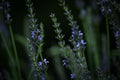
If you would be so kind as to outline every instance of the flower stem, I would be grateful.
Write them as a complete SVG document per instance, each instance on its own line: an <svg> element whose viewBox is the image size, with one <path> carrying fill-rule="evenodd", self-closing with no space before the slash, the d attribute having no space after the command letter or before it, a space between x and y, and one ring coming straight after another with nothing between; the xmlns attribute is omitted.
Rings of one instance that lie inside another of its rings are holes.
<svg viewBox="0 0 120 80"><path fill-rule="evenodd" d="M13 48L15 56L17 66L19 77L20 75L20 79L22 79L21 77L21 73L20 70L21 72L20 67L18 56L16 47L14 37L13 32L10 24L9 27L11 38L13 46Z"/></svg>
<svg viewBox="0 0 120 80"><path fill-rule="evenodd" d="M14 67L14 62L12 54L7 44L7 41L6 41L4 36L3 35L1 31L0 33L1 37L5 46L6 51L8 56L8 60L10 60L9 65L10 63L11 72L14 79L12 80L17 80L16 69L12 67Z"/></svg>
<svg viewBox="0 0 120 80"><path fill-rule="evenodd" d="M108 22L108 18L107 13L105 17L106 19L106 25L107 37L107 51L108 55L107 53L108 59L108 70L111 70L110 69L110 40L109 27ZM110 72L111 71L109 71L109 72Z"/></svg>

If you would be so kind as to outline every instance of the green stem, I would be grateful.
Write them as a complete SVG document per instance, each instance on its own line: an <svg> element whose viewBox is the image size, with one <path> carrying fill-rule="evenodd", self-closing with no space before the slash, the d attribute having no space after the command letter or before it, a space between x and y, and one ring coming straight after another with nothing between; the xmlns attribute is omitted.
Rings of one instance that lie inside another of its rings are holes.
<svg viewBox="0 0 120 80"><path fill-rule="evenodd" d="M16 63L17 65L18 73L20 77L21 80L22 78L21 79L21 74L20 70L21 72L20 67L19 60L16 47L14 37L13 32L10 24L9 27L11 38L13 46L13 48L15 56Z"/></svg>
<svg viewBox="0 0 120 80"><path fill-rule="evenodd" d="M33 70L34 69L31 69L28 75L27 80L30 80Z"/></svg>
<svg viewBox="0 0 120 80"><path fill-rule="evenodd" d="M106 25L107 37L107 51L108 55L107 53L108 57L108 67L109 65L108 70L110 70L110 40L109 27L108 22L108 18L107 13L105 17L106 17Z"/></svg>
<svg viewBox="0 0 120 80"><path fill-rule="evenodd" d="M38 53L37 57L39 55L42 62L44 62L43 56L41 50L41 46L38 46Z"/></svg>
<svg viewBox="0 0 120 80"><path fill-rule="evenodd" d="M5 46L5 48L7 52L9 58L12 64L14 63L13 58L11 54L11 52L7 44L7 40L6 42L5 38L1 32L0 33L0 34L2 38L3 42Z"/></svg>
<svg viewBox="0 0 120 80"><path fill-rule="evenodd" d="M5 46L6 51L8 56L8 60L10 60L9 65L10 63L11 72L13 76L14 80L17 80L16 71L16 69L14 67L14 62L11 51L10 50L7 44L7 40L6 42L5 38L1 32L0 33L0 34L2 38L3 42ZM12 66L11 67L11 65L12 65Z"/></svg>

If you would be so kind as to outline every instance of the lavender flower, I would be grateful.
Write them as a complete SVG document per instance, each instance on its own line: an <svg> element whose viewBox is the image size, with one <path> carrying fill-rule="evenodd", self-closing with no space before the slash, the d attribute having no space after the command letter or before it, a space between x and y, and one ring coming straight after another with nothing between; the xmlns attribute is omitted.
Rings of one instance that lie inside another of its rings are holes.
<svg viewBox="0 0 120 80"><path fill-rule="evenodd" d="M63 64L63 66L67 66L67 62L64 58L64 60L62 60Z"/></svg>
<svg viewBox="0 0 120 80"><path fill-rule="evenodd" d="M41 42L42 40L42 36L40 35L38 35L38 41Z"/></svg>
<svg viewBox="0 0 120 80"><path fill-rule="evenodd" d="M33 65L32 68L33 68L35 73L36 73L36 78L40 79L41 77L41 80L45 80L45 76L44 78L40 76L42 75L41 74L47 73L47 64L50 62L45 59L43 59L42 52L43 41L44 35L43 24L42 23L38 24L37 23L37 18L36 20L33 8L33 3L32 5L31 0L27 0L27 4L29 15L28 15L30 22L29 21L30 26L29 24L30 34L31 34L29 38L27 39L29 40L28 43L28 49L30 57L31 60ZM40 56L40 58L41 61L38 62L38 58L39 58L38 56Z"/></svg>
<svg viewBox="0 0 120 80"><path fill-rule="evenodd" d="M87 43L82 39L80 43L83 45L85 45Z"/></svg>
<svg viewBox="0 0 120 80"><path fill-rule="evenodd" d="M117 48L120 48L120 28L118 28L114 33L114 34L116 41Z"/></svg>
<svg viewBox="0 0 120 80"><path fill-rule="evenodd" d="M31 34L32 39L35 39L35 31L32 31Z"/></svg>
<svg viewBox="0 0 120 80"><path fill-rule="evenodd" d="M41 76L41 80L45 80L45 77L43 73Z"/></svg>
<svg viewBox="0 0 120 80"><path fill-rule="evenodd" d="M77 24L77 26L72 28L72 34L70 39L72 40L70 41L75 41L76 48L79 49L84 49L85 47L86 42L83 40L83 32L82 34L81 30L78 30L79 26Z"/></svg>
<svg viewBox="0 0 120 80"><path fill-rule="evenodd" d="M75 74L73 72L71 75L70 73L70 78L73 79L75 78Z"/></svg>
<svg viewBox="0 0 120 80"><path fill-rule="evenodd" d="M31 37L34 41L35 44L39 44L38 43L43 41L43 37L44 37L42 34L42 29L41 31L38 29L34 29L36 30L31 31Z"/></svg>
<svg viewBox="0 0 120 80"><path fill-rule="evenodd" d="M49 60L48 62L45 58L44 61L44 62L46 66L49 62Z"/></svg>
<svg viewBox="0 0 120 80"><path fill-rule="evenodd" d="M43 65L43 63L41 61L39 63L38 61L38 65L41 69Z"/></svg>
<svg viewBox="0 0 120 80"><path fill-rule="evenodd" d="M79 25L77 25L77 20L76 22L73 18L73 15L71 13L71 9L70 11L66 5L65 6L65 1L63 0L58 1L60 2L60 6L62 6L65 12L64 13L67 17L68 22L69 21L68 25L72 27L72 29L71 27L72 33L70 39L70 41L74 47L74 50L77 51L82 50L80 49L84 50L85 46L86 43L80 40L83 40L83 33L82 33L80 29L79 31Z"/></svg>
<svg viewBox="0 0 120 80"><path fill-rule="evenodd" d="M104 14L105 10L104 6L102 6L101 9L101 13Z"/></svg>
<svg viewBox="0 0 120 80"><path fill-rule="evenodd" d="M49 62L49 60L48 62L45 58L43 62L41 61L38 62L38 65L40 69L44 69L44 66L47 66Z"/></svg>
<svg viewBox="0 0 120 80"><path fill-rule="evenodd" d="M3 0L1 4L0 2L0 10L3 10L3 12L5 16L5 22L8 24L10 24L12 20L11 16L9 12L10 12L10 5L8 1L5 1Z"/></svg>
<svg viewBox="0 0 120 80"><path fill-rule="evenodd" d="M116 31L114 35L116 36L114 37L118 37L119 35L119 31Z"/></svg>
<svg viewBox="0 0 120 80"><path fill-rule="evenodd" d="M8 13L6 15L6 20L9 24L12 20L11 15Z"/></svg>
<svg viewBox="0 0 120 80"><path fill-rule="evenodd" d="M108 10L108 14L111 14L112 11L109 7Z"/></svg>
<svg viewBox="0 0 120 80"><path fill-rule="evenodd" d="M103 1L99 1L101 5L99 6L101 6L100 10L101 10L102 15L109 14L111 14L112 10L111 11L110 5L108 0L101 0Z"/></svg>
<svg viewBox="0 0 120 80"><path fill-rule="evenodd" d="M64 66L65 65L66 67L66 63L68 67L66 68L69 68L71 70L72 74L70 74L70 78L72 79L77 78L75 79L81 80L83 79L83 75L86 75L86 71L88 71L87 67L83 67L88 65L84 65L86 64L86 60L82 61L84 60L80 60L84 58L85 58L84 53L81 52L84 52L86 42L85 41L83 38L83 34L81 30L79 30L79 25L78 25L76 20L75 22L73 15L71 14L71 10L69 10L67 6L65 4L65 0L60 0L59 3L60 1L60 6L62 6L65 12L63 13L68 17L66 18L69 22L68 24L71 28L71 35L69 40L71 43L73 47L73 49L69 48L68 49L64 56L67 60L66 62L66 60L62 60ZM80 61L81 62L77 62L78 58Z"/></svg>

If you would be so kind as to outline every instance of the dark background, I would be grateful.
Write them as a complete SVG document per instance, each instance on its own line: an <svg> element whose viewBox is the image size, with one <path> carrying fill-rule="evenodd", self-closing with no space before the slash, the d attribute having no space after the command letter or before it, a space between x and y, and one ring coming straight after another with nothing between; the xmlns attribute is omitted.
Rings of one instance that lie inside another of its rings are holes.
<svg viewBox="0 0 120 80"><path fill-rule="evenodd" d="M56 14L57 19L58 17L58 22L62 23L61 24L60 28L61 27L63 31L63 34L65 34L65 38L66 44L69 44L68 40L71 33L70 28L70 26L68 26L68 21L66 20L66 16L64 14L64 10L58 5L58 1L56 0L32 0L35 14L36 18L37 20L38 18L38 23L43 22L44 26L45 35L44 42L45 43L43 47L43 55L49 59L49 61L53 59L50 56L49 52L48 52L50 47L53 46L57 45L57 40L55 38L56 34L54 32L54 28L52 26L53 24L49 16L51 12ZM11 8L10 13L12 17L13 21L12 22L12 27L15 37L16 35L16 34L21 36L25 36L25 27L29 27L25 25L25 23L27 18L28 10L25 4L26 4L25 0L9 0L11 6L9 7ZM105 30L106 32L104 25L105 27L105 18L100 13L99 7L97 5L96 7L96 0L84 0L85 4L85 8L89 6L91 6L93 10L93 13L97 13L98 16L100 16L100 24L101 22L99 29L101 33L105 33ZM8 62L9 62L8 58L5 56L7 56L1 38L0 39L1 44L0 47L0 72L3 72L4 74L4 71L9 70ZM22 44L18 41L16 40L17 50L18 50L19 56L20 59L22 63L20 64L25 65L28 67L28 55L25 49ZM76 4L76 0L66 0L66 4L67 4L70 10L72 10L72 14L74 15L74 19L77 20L79 25L81 26L81 22L79 16L79 11ZM111 49L115 49L116 48L114 36L111 30ZM54 70L54 67L51 65L49 69L49 70L53 72L53 76L54 74L57 78L57 76L53 70ZM9 41L8 45L12 46L10 42L10 37L6 35L7 41ZM5 28L6 26L5 30L8 35L9 35L9 31L6 25ZM91 5L94 4L95 4L95 5ZM2 22L2 17L1 20ZM16 36L15 38L16 39Z"/></svg>

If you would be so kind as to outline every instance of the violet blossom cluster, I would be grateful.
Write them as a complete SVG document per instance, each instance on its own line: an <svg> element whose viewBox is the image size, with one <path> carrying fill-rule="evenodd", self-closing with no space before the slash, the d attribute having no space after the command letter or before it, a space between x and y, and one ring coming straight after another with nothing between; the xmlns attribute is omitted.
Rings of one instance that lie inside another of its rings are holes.
<svg viewBox="0 0 120 80"><path fill-rule="evenodd" d="M114 33L114 34L116 41L117 48L120 48L120 28L118 28Z"/></svg>
<svg viewBox="0 0 120 80"><path fill-rule="evenodd" d="M38 79L43 80L45 80L46 76L45 73L47 73L47 68L49 61L47 61L47 60L43 58L42 53L43 40L44 36L43 24L42 23L38 24L37 22L37 18L36 20L35 16L32 2L30 1L32 0L27 0L27 4L25 5L27 5L29 14L28 13L29 21L29 27L30 35L28 39L27 37L28 43L28 55L29 55L32 62L32 68L34 71L37 79L40 80Z"/></svg>
<svg viewBox="0 0 120 80"><path fill-rule="evenodd" d="M4 1L4 0L0 3L0 10L3 11L3 12L5 16L5 22L8 24L10 24L12 20L10 13L10 3L8 1Z"/></svg>
<svg viewBox="0 0 120 80"><path fill-rule="evenodd" d="M69 49L65 51L68 51L66 52L64 57L66 58L62 60L63 66L64 66L71 70L70 78L73 79L83 79L83 77L87 75L88 70L86 60L83 52L84 52L86 44L85 40L83 38L83 34L81 30L78 28L80 28L78 24L77 25L77 21L75 21L73 15L71 14L71 10L68 10L70 9L66 6L65 1L66 0L59 0L60 4L58 5L62 6L65 12L64 13L66 17L69 22L68 25L71 26L71 35L69 40L71 43L73 47L73 49L72 49L68 47L65 49Z"/></svg>
<svg viewBox="0 0 120 80"><path fill-rule="evenodd" d="M110 4L109 0L99 0L99 2L97 3L99 3L101 7L100 10L102 14L103 15L107 14L111 14L112 12L110 5Z"/></svg>
<svg viewBox="0 0 120 80"><path fill-rule="evenodd" d="M72 33L70 39L72 41L76 43L74 43L75 45L75 49L77 50L82 49L80 50L84 49L83 50L85 49L85 45L86 43L83 38L83 33L82 33L80 29L79 31L79 25L76 25L76 21L75 24L76 26L72 28ZM71 26L72 26L72 25L71 24Z"/></svg>

